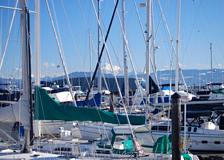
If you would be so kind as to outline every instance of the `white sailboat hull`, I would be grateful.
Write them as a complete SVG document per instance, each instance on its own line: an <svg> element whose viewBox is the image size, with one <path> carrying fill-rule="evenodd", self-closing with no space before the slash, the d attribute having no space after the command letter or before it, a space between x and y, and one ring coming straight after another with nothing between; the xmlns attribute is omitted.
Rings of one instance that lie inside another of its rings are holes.
<svg viewBox="0 0 224 160"><path fill-rule="evenodd" d="M111 137L111 131L114 126L118 126L116 124L102 123L85 122L82 122L78 124L78 126L80 130L81 136L82 134L82 139L93 141L93 140L97 140L101 138L106 138Z"/></svg>
<svg viewBox="0 0 224 160"><path fill-rule="evenodd" d="M203 132L197 132L191 133L187 132L186 137L186 144L190 151L197 152L224 152L224 131L220 130L203 130L205 131L200 130ZM165 135L169 135L172 133L170 132L165 131L163 132L158 132L152 131L152 133L151 133L154 140L155 141L160 137L161 137ZM181 135L182 139L184 137L183 132Z"/></svg>

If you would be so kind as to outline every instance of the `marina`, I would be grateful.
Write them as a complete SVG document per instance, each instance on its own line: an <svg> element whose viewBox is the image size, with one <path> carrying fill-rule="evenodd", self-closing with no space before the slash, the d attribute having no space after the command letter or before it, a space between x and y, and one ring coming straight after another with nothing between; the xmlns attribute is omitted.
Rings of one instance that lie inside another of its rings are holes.
<svg viewBox="0 0 224 160"><path fill-rule="evenodd" d="M217 41L224 41L216 29L210 30L218 25L208 14L208 9L204 6L211 5L211 14L221 13L223 5L218 6L208 1L196 0L189 1L175 0L169 2L161 0L129 0L95 0L83 1L79 0L69 2L61 0L6 0L0 2L0 159L106 159L179 160L218 160L224 159L224 84L222 59L218 57L221 51ZM204 40L211 32L217 36L213 40L204 44ZM199 10L203 11L211 23L204 23ZM192 20L188 17L196 17L200 20ZM188 56L188 52L192 52L194 56ZM192 47L185 48L189 42ZM203 63L204 67L200 67L198 63ZM195 43L199 38L200 44ZM208 25L209 31L204 25ZM210 62L205 61L206 57Z"/></svg>

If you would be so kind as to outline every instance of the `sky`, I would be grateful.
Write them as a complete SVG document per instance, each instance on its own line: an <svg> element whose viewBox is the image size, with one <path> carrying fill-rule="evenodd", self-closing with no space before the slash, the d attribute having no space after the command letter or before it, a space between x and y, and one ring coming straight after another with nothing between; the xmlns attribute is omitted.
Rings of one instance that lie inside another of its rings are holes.
<svg viewBox="0 0 224 160"><path fill-rule="evenodd" d="M213 68L224 68L224 44L223 46L224 38L224 20L222 16L224 15L224 0L181 0L180 29L180 56L179 63L183 69L206 69L210 68L211 55L210 52L210 43L212 43L213 63ZM59 38L62 44L64 61L68 72L81 71L93 71L96 65L97 55L97 19L95 13L94 6L97 10L97 0L48 0L50 11L53 16L53 22L57 29ZM169 35L165 25L167 24L175 48L176 45L177 19L177 0L153 0L153 24L155 39L155 60L157 70L166 70L170 68L171 61L174 66L175 59L171 47L171 43ZM126 27L126 34L129 48L128 61L129 73L134 71L140 72L144 71L146 61L145 56L146 48L144 40L144 32L146 28L146 8L138 5L146 0L126 0L126 14L125 19ZM63 72L56 41L52 27L45 0L41 0L41 34L41 76L55 76L62 75ZM2 68L0 71L0 76L12 77L16 77L20 75L21 67L21 57L19 21L19 13L17 10ZM123 58L122 35L120 20L121 16L121 0L120 0L117 11L112 26L106 48L108 52L104 51L102 61L102 66L108 66L110 57L112 64L117 69L122 73L123 69ZM12 17L13 10L5 9L0 7L0 53L1 60L4 49ZM100 0L100 20L103 33L105 36L114 7L115 0ZM31 13L31 37L32 61L34 65L34 13ZM17 0L0 0L0 6L9 6L14 7ZM27 1L29 10L34 11L34 0ZM162 19L160 7L162 8L166 23ZM102 47L102 41L101 39L100 50ZM144 28L142 33L141 26Z"/></svg>

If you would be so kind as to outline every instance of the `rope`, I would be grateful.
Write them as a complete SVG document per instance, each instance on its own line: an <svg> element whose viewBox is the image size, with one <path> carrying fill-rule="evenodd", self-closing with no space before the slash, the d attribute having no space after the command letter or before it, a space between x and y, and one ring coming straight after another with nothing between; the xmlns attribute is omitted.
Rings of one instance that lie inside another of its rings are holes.
<svg viewBox="0 0 224 160"><path fill-rule="evenodd" d="M128 55L128 57L130 61L132 68L134 72L135 77L137 81L136 84L137 82L137 86L139 89L140 86L137 75L137 73L134 66L132 58L130 49L128 43L127 37L125 33L124 32L123 28L122 27L121 19L118 12L115 14L117 14L119 21L122 33L125 43ZM141 97L143 100L143 95L142 90L140 90ZM132 106L133 108L134 103ZM145 105L145 104L143 101L144 105Z"/></svg>
<svg viewBox="0 0 224 160"><path fill-rule="evenodd" d="M10 25L7 38L4 50L2 56L2 58L0 60L0 71L1 71L3 63L5 56L8 46L8 45L10 38L12 28L14 21L15 16L16 14L16 10L14 10L13 13ZM15 9L16 8L18 4L18 0L17 0L15 5Z"/></svg>
<svg viewBox="0 0 224 160"><path fill-rule="evenodd" d="M60 44L61 41L60 40L57 33L54 23L52 15L50 9L49 5L48 0L44 1L46 2L48 12L51 22L51 23L54 33L57 45L59 52L60 58L62 63L63 69L65 73L67 82L69 87L69 90L73 100L74 104L76 105L76 104L72 91L72 87L69 79L67 70L65 64L64 58L63 57L63 53L64 53L62 49L62 46Z"/></svg>

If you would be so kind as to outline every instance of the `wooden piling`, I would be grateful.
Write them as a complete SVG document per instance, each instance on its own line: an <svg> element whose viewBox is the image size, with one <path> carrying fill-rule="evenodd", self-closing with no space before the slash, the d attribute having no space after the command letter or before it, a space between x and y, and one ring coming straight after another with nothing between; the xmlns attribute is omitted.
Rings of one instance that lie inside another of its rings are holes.
<svg viewBox="0 0 224 160"><path fill-rule="evenodd" d="M172 160L179 160L181 159L180 144L180 113L181 101L181 97L178 93L174 93L176 94L173 94L171 98L172 98L172 111L171 115L172 123Z"/></svg>

